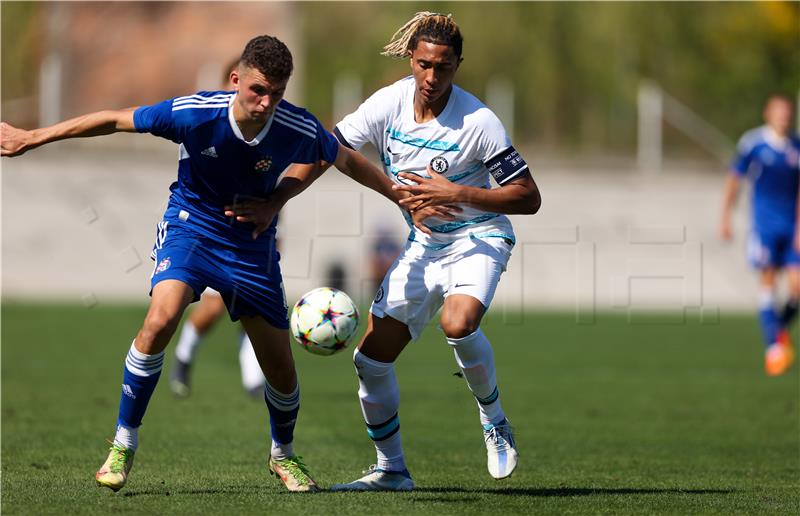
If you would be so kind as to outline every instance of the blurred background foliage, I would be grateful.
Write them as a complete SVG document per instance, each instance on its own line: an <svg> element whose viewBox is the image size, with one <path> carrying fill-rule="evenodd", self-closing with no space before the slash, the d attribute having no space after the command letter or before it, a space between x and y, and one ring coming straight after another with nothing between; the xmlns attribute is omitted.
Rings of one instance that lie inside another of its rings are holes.
<svg viewBox="0 0 800 516"><path fill-rule="evenodd" d="M38 92L39 61L42 49L40 17L42 4L31 2L14 2L2 1L0 5L0 29L2 33L3 43L0 47L0 58L2 62L0 69L2 76L2 92L3 98L17 99L33 96Z"/></svg>
<svg viewBox="0 0 800 516"><path fill-rule="evenodd" d="M400 25L421 9L453 14L465 37L464 60L456 82L482 99L490 76L506 76L515 84L515 138L552 148L564 147L579 150L630 150L636 141L636 96L640 79L651 79L733 139L759 122L763 102L770 93L781 92L795 99L800 85L800 2L689 3L623 2L505 2L471 3L441 2L371 3L312 2L299 4L307 53L305 99L310 110L331 123L331 78L347 70L364 78L364 96L409 73L408 63L379 56L381 48Z"/></svg>
<svg viewBox="0 0 800 516"><path fill-rule="evenodd" d="M408 62L379 56L382 47L400 25L421 9L453 14L465 34L464 60L456 82L483 100L491 78L505 78L514 86L515 114L513 131L517 141L565 152L629 153L636 145L638 85L649 78L732 139L759 122L765 97L777 91L796 99L800 85L800 2L301 2L291 5L300 48L293 49L305 72L297 78L302 81L303 103L328 126L334 123L332 83L344 73L361 78L363 97L409 73ZM0 4L2 19L2 85L4 102L37 97L39 68L47 29L46 3L5 1ZM667 128L665 144L680 147L685 137ZM153 2L152 9L163 8L165 4Z"/></svg>

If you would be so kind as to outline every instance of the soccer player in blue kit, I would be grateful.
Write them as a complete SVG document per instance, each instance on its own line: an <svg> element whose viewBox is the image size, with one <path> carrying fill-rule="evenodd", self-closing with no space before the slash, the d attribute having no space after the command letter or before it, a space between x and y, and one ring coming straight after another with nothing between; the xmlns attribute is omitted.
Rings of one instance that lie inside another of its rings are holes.
<svg viewBox="0 0 800 516"><path fill-rule="evenodd" d="M725 240L732 239L731 216L742 177L748 178L752 185L752 225L748 248L749 259L760 275L759 315L765 346L765 372L771 376L781 375L789 369L794 359L788 328L797 314L800 297L800 208L798 201L800 182L800 138L795 134L791 134L792 102L784 96L773 96L767 101L764 111L765 125L749 131L742 136L725 186L720 235ZM776 306L776 282L778 273L785 270L788 282L790 298L779 310Z"/></svg>
<svg viewBox="0 0 800 516"><path fill-rule="evenodd" d="M155 265L151 281L151 302L142 326L127 353L115 437L107 460L96 474L97 484L117 491L125 485L138 444L138 430L161 372L165 350L187 306L198 299L207 286L221 293L232 320L241 320L250 338L267 382L264 396L269 411L272 443L268 467L292 491L314 491L318 489L307 468L293 450L293 432L299 408L299 386L289 343L287 310L275 242L275 215L287 200L300 192L330 164L361 183L396 201L399 194L391 191L391 182L364 158L343 146L310 113L282 99L293 65L291 53L283 43L272 36L259 36L248 42L231 77L234 91L202 92L143 107L96 112L40 129L26 131L2 123L2 156L14 156L55 140L127 132L150 133L179 143L178 180L172 184L169 204L158 227L154 251ZM292 164L285 177L277 184L278 175Z"/></svg>

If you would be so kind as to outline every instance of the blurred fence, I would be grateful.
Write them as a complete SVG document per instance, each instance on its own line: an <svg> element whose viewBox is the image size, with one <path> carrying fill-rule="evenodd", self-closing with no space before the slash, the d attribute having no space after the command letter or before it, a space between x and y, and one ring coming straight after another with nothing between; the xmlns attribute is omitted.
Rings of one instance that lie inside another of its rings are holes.
<svg viewBox="0 0 800 516"><path fill-rule="evenodd" d="M744 262L745 209L738 211L738 240L732 245L722 245L716 237L722 175L675 168L658 177L644 177L634 168L577 170L552 164L537 166L537 155L525 150L543 194L543 207L537 216L513 216L518 242L495 302L512 310L529 307L575 310L585 322L597 308L634 312L657 308L700 314L713 319L717 307L747 307L755 298L755 283ZM146 300L152 264L148 256L175 171L176 150L172 144L145 137L121 135L110 138L118 147L113 152L88 142L64 142L3 163L3 297L8 298L58 298L91 304L119 299ZM290 300L311 288L325 284L331 264L343 265L347 290L364 301L373 297L367 271L370 247L378 231L388 227L401 243L409 233L401 215L388 202L332 169L308 190L288 204L279 221L283 272ZM147 140L146 150L135 148Z"/></svg>

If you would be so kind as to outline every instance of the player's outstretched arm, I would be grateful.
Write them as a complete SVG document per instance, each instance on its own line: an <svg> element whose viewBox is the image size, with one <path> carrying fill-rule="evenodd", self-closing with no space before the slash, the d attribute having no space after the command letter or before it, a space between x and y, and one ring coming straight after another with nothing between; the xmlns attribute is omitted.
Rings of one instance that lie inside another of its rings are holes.
<svg viewBox="0 0 800 516"><path fill-rule="evenodd" d="M380 170L371 163L360 153L341 144L340 143L337 158L334 164L337 169L355 181L379 193L396 204L402 199L408 195L392 189L393 182Z"/></svg>
<svg viewBox="0 0 800 516"><path fill-rule="evenodd" d="M339 154L335 163L337 169L359 183L379 193L394 203L409 211L414 225L426 234L432 233L422 222L429 217L436 217L446 220L453 220L455 212L462 211L456 206L442 205L423 207L419 206L420 203L402 203L401 200L410 197L410 193L393 189L394 183L380 170L369 162L362 154L345 146L340 144Z"/></svg>
<svg viewBox="0 0 800 516"><path fill-rule="evenodd" d="M254 240L271 225L273 219L288 201L302 192L322 174L331 164L322 161L317 163L305 164L292 164L279 183L266 199L248 199L229 206L224 207L226 216L235 218L238 222L251 222L255 224L252 236Z"/></svg>
<svg viewBox="0 0 800 516"><path fill-rule="evenodd" d="M723 189L723 204L719 230L720 238L726 241L731 240L733 236L732 224L731 223L732 215L739 189L740 180L737 174L731 172L728 176Z"/></svg>
<svg viewBox="0 0 800 516"><path fill-rule="evenodd" d="M11 157L21 155L27 151L50 142L70 138L87 137L111 134L117 132L135 132L133 117L134 107L123 110L110 110L95 112L64 121L48 127L31 130L20 129L5 123L0 124L0 155Z"/></svg>
<svg viewBox="0 0 800 516"><path fill-rule="evenodd" d="M405 185L393 185L394 190L413 194L399 201L402 206L416 205L416 209L460 203L465 203L486 211L505 214L535 214L541 206L541 197L538 187L528 170L519 177L498 188L486 189L456 184L436 172L429 166L428 171L430 178L424 178L416 174L400 173L398 177L416 183Z"/></svg>

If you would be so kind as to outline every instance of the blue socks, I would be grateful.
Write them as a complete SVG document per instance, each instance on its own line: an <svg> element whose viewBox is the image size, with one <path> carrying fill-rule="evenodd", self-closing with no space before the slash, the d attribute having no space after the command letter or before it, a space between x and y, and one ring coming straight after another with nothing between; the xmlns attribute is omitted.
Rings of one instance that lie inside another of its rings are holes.
<svg viewBox="0 0 800 516"><path fill-rule="evenodd" d="M300 400L299 383L295 388L293 392L288 394L281 393L275 389L267 382L265 388L265 401L269 410L272 441L271 457L277 460L285 459L294 455L292 446L294 429L299 410Z"/></svg>
<svg viewBox="0 0 800 516"><path fill-rule="evenodd" d="M163 365L164 352L150 355L139 352L132 344L127 356L125 362L115 444L135 450L138 444L137 428L141 426L143 417L150 399L159 379Z"/></svg>
<svg viewBox="0 0 800 516"><path fill-rule="evenodd" d="M777 336L781 329L780 321L777 313L773 307L769 306L770 307L763 307L759 309L759 317L765 346L769 346L777 342Z"/></svg>
<svg viewBox="0 0 800 516"><path fill-rule="evenodd" d="M765 289L759 295L759 316L764 342L767 347L777 342L778 335L783 329L787 329L798 313L798 305L800 302L797 298L790 298L782 310L778 311L775 307L774 295L771 290Z"/></svg>

